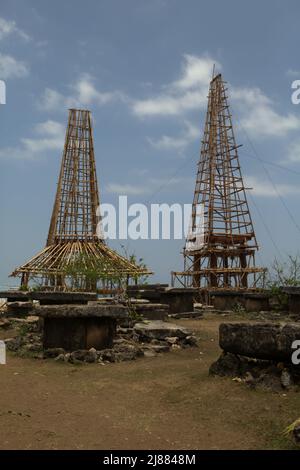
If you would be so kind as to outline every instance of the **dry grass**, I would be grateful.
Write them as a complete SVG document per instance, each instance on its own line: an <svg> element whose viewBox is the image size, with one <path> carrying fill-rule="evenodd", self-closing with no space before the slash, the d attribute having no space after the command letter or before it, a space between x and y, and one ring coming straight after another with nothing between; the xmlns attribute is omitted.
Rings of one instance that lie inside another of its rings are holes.
<svg viewBox="0 0 300 470"><path fill-rule="evenodd" d="M132 362L104 366L93 364L79 366L8 356L8 364L0 368L1 393L0 398L0 449L7 449L163 449L288 449L295 448L293 443L281 432L299 416L300 394L295 392L285 395L250 390L244 385L225 378L213 378L207 375L209 366L220 354L217 341L218 325L224 318L211 317L203 320L186 320L178 322L198 331L200 347L168 353L155 358L142 359Z"/></svg>

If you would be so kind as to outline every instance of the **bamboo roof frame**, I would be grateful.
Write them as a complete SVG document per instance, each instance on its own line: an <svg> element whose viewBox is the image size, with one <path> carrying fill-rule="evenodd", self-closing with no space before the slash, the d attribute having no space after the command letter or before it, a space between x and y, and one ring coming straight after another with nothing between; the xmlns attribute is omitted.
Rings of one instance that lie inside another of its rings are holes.
<svg viewBox="0 0 300 470"><path fill-rule="evenodd" d="M69 267L80 258L87 267L99 269L103 263L103 275L113 277L118 275L127 279L142 277L153 273L145 267L140 267L107 246L105 240L97 235L97 228L102 218L98 215L99 201L99 195L95 163L91 114L89 110L70 109L60 172L49 230L45 248L10 274L14 277L21 276L21 284L26 285L31 278L42 277L48 286L49 279L59 279L59 284L63 278L68 276L67 272Z"/></svg>

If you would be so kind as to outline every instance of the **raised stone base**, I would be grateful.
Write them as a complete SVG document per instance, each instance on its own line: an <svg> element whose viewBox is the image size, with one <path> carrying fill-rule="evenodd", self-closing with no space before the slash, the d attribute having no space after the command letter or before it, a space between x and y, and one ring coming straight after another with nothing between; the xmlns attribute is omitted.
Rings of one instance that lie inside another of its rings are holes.
<svg viewBox="0 0 300 470"><path fill-rule="evenodd" d="M149 304L134 304L134 309L137 314L141 316L145 319L152 320L166 320L168 316L169 310L169 305L147 303Z"/></svg>
<svg viewBox="0 0 300 470"><path fill-rule="evenodd" d="M258 359L285 361L291 361L291 357L293 352L292 345L295 340L300 340L300 324L294 323L281 324L267 323L258 323L254 324L244 323L222 323L219 328L219 343L222 350L226 352Z"/></svg>
<svg viewBox="0 0 300 470"><path fill-rule="evenodd" d="M169 313L172 314L190 311L192 311L193 307L194 299L198 292L198 289L192 288L171 288L166 285L162 284L158 284L156 285L147 285L129 286L127 289L128 295L131 297L140 297L151 301L156 303L167 304L169 307Z"/></svg>
<svg viewBox="0 0 300 470"><path fill-rule="evenodd" d="M44 319L43 349L62 348L67 351L72 351L82 349L86 350L92 348L99 350L112 347L116 329L116 323L117 319L125 319L128 315L125 307L118 305L90 305L86 306L58 305L53 306L43 306L36 308L35 313Z"/></svg>
<svg viewBox="0 0 300 470"><path fill-rule="evenodd" d="M282 290L284 293L288 295L288 300L289 312L300 317L300 287L283 287Z"/></svg>
<svg viewBox="0 0 300 470"><path fill-rule="evenodd" d="M116 320L111 318L64 318L51 318L47 317L44 321L43 349L58 348L62 348L66 351L71 351L83 349L86 350L93 348L99 350L113 347L112 346L116 330Z"/></svg>
<svg viewBox="0 0 300 470"><path fill-rule="evenodd" d="M33 307L33 305L31 301L16 301L14 302L7 302L7 316L25 317L26 316L32 311Z"/></svg>
<svg viewBox="0 0 300 470"><path fill-rule="evenodd" d="M88 292L64 292L42 291L17 291L12 290L8 291L4 291L0 292L0 298L5 298L9 302L23 302L35 300L39 301L41 305L53 305L76 304L87 304L88 301L97 300L97 294Z"/></svg>
<svg viewBox="0 0 300 470"><path fill-rule="evenodd" d="M234 310L240 307L244 308L248 312L270 311L269 295L264 293L246 292L241 291L221 290L210 292L211 302L215 309L223 311L228 310Z"/></svg>

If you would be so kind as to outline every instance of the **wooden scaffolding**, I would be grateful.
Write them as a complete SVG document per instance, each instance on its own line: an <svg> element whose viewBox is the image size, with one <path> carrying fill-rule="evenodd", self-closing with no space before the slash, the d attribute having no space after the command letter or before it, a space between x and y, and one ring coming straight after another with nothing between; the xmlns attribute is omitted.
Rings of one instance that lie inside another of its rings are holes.
<svg viewBox="0 0 300 470"><path fill-rule="evenodd" d="M30 280L36 279L43 288L63 290L89 290L101 287L107 291L118 283L150 274L149 270L121 256L107 246L100 232L99 196L95 162L91 116L90 111L70 109L64 148L56 195L52 214L46 247L34 257L14 271L11 275L21 277L21 286L27 286Z"/></svg>
<svg viewBox="0 0 300 470"><path fill-rule="evenodd" d="M227 89L220 73L213 78L210 84L207 113L194 194L191 222L183 253L184 257L184 272L172 272L172 283L178 282L185 287L197 287L205 289L245 289L256 288L264 275L266 269L255 266L255 254L258 249L256 238L249 209L238 156L238 145L236 145L231 116L226 94Z"/></svg>

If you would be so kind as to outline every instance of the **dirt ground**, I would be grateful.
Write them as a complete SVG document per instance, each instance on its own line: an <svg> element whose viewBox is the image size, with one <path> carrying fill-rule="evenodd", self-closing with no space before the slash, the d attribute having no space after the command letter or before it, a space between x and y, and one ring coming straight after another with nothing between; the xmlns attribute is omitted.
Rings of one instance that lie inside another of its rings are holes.
<svg viewBox="0 0 300 470"><path fill-rule="evenodd" d="M188 449L294 449L294 444L282 435L283 429L300 415L300 393L292 391L280 394L250 390L245 385L226 378L213 378L208 375L208 368L220 353L218 345L218 325L225 318L212 316L198 320L181 320L176 322L196 331L199 341L199 348L172 351L153 358L143 358L131 362L103 365L97 364L75 365L18 357L8 353L7 365L0 367L0 449Z"/></svg>

